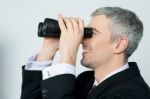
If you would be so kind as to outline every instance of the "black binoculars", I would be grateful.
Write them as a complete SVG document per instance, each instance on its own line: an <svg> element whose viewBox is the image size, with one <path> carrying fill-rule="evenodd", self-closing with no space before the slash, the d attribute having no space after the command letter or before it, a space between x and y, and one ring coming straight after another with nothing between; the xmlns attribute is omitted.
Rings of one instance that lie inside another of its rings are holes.
<svg viewBox="0 0 150 99"><path fill-rule="evenodd" d="M40 22L38 28L38 36L41 37L60 37L60 35L61 31L57 20L46 18L45 18L44 22ZM93 33L92 28L89 28L85 27L84 30L84 38L88 38L92 37Z"/></svg>

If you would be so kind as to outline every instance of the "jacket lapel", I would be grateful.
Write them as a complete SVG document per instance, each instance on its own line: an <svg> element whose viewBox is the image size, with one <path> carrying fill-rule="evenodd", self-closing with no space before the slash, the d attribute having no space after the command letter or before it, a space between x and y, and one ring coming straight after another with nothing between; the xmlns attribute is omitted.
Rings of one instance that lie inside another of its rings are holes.
<svg viewBox="0 0 150 99"><path fill-rule="evenodd" d="M136 63L132 62L133 63L129 63L129 68L112 76L108 78L105 80L95 88L92 92L88 94L87 99L97 99L98 96L103 96L101 95L105 94L106 89L108 92L109 88L113 87L111 86L115 87L113 86L123 83L128 80L134 78L136 76L140 76L140 73Z"/></svg>

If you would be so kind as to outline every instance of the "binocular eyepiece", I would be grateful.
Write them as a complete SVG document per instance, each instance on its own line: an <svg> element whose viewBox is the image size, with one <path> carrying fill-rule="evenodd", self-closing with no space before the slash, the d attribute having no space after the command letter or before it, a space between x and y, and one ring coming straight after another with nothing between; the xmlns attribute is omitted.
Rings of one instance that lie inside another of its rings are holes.
<svg viewBox="0 0 150 99"><path fill-rule="evenodd" d="M38 28L38 36L41 37L60 37L60 35L61 31L57 20L46 18L45 18L44 22L40 22ZM84 30L84 36L85 38L89 38L92 37L93 33L92 28L89 28L85 27Z"/></svg>

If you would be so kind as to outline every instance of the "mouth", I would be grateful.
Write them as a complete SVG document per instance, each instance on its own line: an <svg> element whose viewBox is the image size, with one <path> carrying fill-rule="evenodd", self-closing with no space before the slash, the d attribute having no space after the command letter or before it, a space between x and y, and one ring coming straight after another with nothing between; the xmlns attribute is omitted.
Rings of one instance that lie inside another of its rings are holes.
<svg viewBox="0 0 150 99"><path fill-rule="evenodd" d="M90 48L87 46L83 46L83 54L84 54L92 52L92 48Z"/></svg>

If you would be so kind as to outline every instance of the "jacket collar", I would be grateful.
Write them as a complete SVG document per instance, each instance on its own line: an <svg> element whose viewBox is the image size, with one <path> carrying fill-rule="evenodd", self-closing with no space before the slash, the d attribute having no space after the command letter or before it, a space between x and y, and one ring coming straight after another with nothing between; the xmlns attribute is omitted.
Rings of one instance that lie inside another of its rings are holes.
<svg viewBox="0 0 150 99"><path fill-rule="evenodd" d="M101 83L88 95L87 99L97 99L94 97L96 97L103 92L105 91L103 90L105 90L113 85L117 85L118 84L123 83L123 82L133 78L136 76L140 76L140 72L136 63L134 62L129 62L128 65L129 63L129 68L116 74L115 74L112 76L106 79Z"/></svg>

